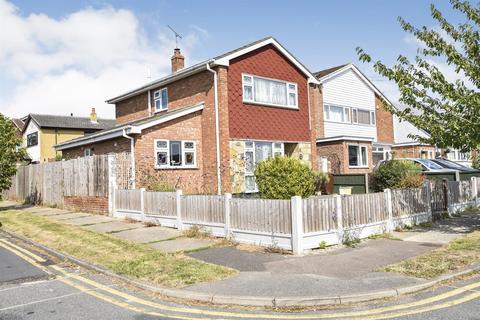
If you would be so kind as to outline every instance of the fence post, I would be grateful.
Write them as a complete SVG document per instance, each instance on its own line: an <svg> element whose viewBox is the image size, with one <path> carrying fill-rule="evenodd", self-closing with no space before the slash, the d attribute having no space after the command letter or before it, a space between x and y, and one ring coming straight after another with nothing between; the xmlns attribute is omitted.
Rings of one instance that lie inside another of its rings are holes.
<svg viewBox="0 0 480 320"><path fill-rule="evenodd" d="M391 189L386 188L388 189L384 189L385 200L387 213L388 220L387 221L387 231L390 232L394 230L395 229L393 217L393 208L392 193Z"/></svg>
<svg viewBox="0 0 480 320"><path fill-rule="evenodd" d="M225 193L224 196L224 213L225 233L225 238L229 239L231 236L230 223L231 203L232 194L230 193Z"/></svg>
<svg viewBox="0 0 480 320"><path fill-rule="evenodd" d="M369 186L369 174L367 173L365 173L365 189L366 193L370 193Z"/></svg>
<svg viewBox="0 0 480 320"><path fill-rule="evenodd" d="M342 244L343 242L343 223L342 204L342 196L340 195L335 195L335 206L336 210L337 228L338 240L338 244Z"/></svg>
<svg viewBox="0 0 480 320"><path fill-rule="evenodd" d="M181 205L182 197L182 190L176 190L176 205L177 223L177 229L182 230L183 228L182 217L181 212L182 214L182 203Z"/></svg>
<svg viewBox="0 0 480 320"><path fill-rule="evenodd" d="M471 185L472 199L474 201L474 205L477 206L478 196L478 192L477 177L473 176L470 181Z"/></svg>
<svg viewBox="0 0 480 320"><path fill-rule="evenodd" d="M447 212L449 216L451 216L450 211L450 199L449 184L448 179L444 179L446 178L442 179L443 188L444 196L444 208Z"/></svg>
<svg viewBox="0 0 480 320"><path fill-rule="evenodd" d="M455 181L457 182L461 181L460 174L460 172L459 171L455 171Z"/></svg>
<svg viewBox="0 0 480 320"><path fill-rule="evenodd" d="M141 213L142 221L144 221L146 217L145 212L145 203L144 198L146 189L144 188L140 188L140 209Z"/></svg>
<svg viewBox="0 0 480 320"><path fill-rule="evenodd" d="M300 196L295 196L291 198L292 232L292 250L294 255L302 255L304 250L303 247L303 220L302 199Z"/></svg>
<svg viewBox="0 0 480 320"><path fill-rule="evenodd" d="M433 221L432 199L431 188L431 184L429 180L427 180L424 182L424 186L426 191L427 211L429 215L429 221Z"/></svg>

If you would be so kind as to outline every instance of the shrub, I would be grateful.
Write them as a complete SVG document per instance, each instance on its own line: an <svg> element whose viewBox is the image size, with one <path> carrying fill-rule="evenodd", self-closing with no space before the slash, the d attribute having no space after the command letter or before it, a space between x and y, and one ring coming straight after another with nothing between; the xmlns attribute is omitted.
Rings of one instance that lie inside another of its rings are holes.
<svg viewBox="0 0 480 320"><path fill-rule="evenodd" d="M472 168L479 170L480 170L480 155L476 154L472 160Z"/></svg>
<svg viewBox="0 0 480 320"><path fill-rule="evenodd" d="M392 160L381 165L373 174L373 189L378 192L388 188L394 189L403 188L417 188L423 185L424 179L421 173L421 166L409 160Z"/></svg>
<svg viewBox="0 0 480 320"><path fill-rule="evenodd" d="M314 195L319 181L319 174L315 173L306 165L297 159L289 157L274 157L263 161L258 164L255 169L255 176L259 191L262 198L275 199L289 199L293 196L298 196L307 197Z"/></svg>

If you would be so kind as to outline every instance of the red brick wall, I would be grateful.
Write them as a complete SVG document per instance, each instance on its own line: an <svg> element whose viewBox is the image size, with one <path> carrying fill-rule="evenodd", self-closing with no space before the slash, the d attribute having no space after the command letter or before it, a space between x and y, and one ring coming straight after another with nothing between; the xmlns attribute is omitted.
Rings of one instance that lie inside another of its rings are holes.
<svg viewBox="0 0 480 320"><path fill-rule="evenodd" d="M130 140L120 137L115 139L103 141L87 145L72 148L63 150L62 154L64 158L75 158L84 156L84 151L87 147L92 149L92 153L97 155L104 154L113 153L130 152L131 149L130 144Z"/></svg>
<svg viewBox="0 0 480 320"><path fill-rule="evenodd" d="M381 99L375 94L376 118L377 134L377 138L378 142L383 143L394 144L394 134L393 119L393 115L385 109L385 107Z"/></svg>
<svg viewBox="0 0 480 320"><path fill-rule="evenodd" d="M373 170L372 155L372 147L371 143L358 142L354 141L335 141L331 142L326 142L317 144L317 158L327 158L329 165L329 173L337 174L360 173L368 173ZM368 161L369 168L353 168L349 167L348 158L348 144L368 145L367 151Z"/></svg>
<svg viewBox="0 0 480 320"><path fill-rule="evenodd" d="M83 196L64 196L64 206L66 209L75 210L86 212L90 212L106 214L108 213L108 197Z"/></svg>
<svg viewBox="0 0 480 320"><path fill-rule="evenodd" d="M148 93L147 92L134 96L120 102L116 103L115 107L116 115L116 123L120 124L143 118L149 116L148 109Z"/></svg>
<svg viewBox="0 0 480 320"><path fill-rule="evenodd" d="M249 139L291 141L310 141L308 105L307 79L302 73L271 45L269 45L230 61L228 76L230 139ZM242 73L244 73L292 82L296 82L298 87L298 96L299 110L281 108L247 104L243 103Z"/></svg>
<svg viewBox="0 0 480 320"><path fill-rule="evenodd" d="M420 158L421 156L421 152L424 151L431 151L433 152L433 156L435 156L435 147L433 146L426 146L428 145L421 146L416 145L412 146L402 146L392 147L392 151L395 158Z"/></svg>
<svg viewBox="0 0 480 320"><path fill-rule="evenodd" d="M136 188L145 187L147 188L156 181L165 181L169 186L174 187L177 183L177 188L182 189L186 193L202 193L205 189L204 178L205 174L204 165L209 166L210 164L204 162L203 156L202 125L202 116L200 111L187 116L162 124L144 130L142 135L137 137L135 143L136 171ZM196 154L197 168L187 169L183 168L175 169L155 169L154 139L179 140L191 140L196 142Z"/></svg>

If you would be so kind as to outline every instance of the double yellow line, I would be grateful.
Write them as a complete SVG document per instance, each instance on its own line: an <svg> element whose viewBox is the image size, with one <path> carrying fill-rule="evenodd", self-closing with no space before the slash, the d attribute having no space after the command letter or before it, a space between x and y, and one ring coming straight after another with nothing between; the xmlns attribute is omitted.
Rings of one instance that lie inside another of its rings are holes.
<svg viewBox="0 0 480 320"><path fill-rule="evenodd" d="M58 279L66 284L75 288L80 291L112 304L131 311L147 314L152 316L191 320L196 319L228 319L237 318L242 319L246 318L269 319L326 319L349 318L371 320L388 319L433 311L447 308L480 298L480 291L473 291L480 287L480 282L469 284L432 297L408 303L360 311L310 314L248 313L209 310L193 308L184 308L161 304L143 299L113 288L79 275L68 272L58 266L50 267L63 276ZM46 269L37 262L42 262L42 258L30 252L3 239L0 239L0 246L18 255L34 265ZM444 301L450 298L454 298L463 295L457 299Z"/></svg>

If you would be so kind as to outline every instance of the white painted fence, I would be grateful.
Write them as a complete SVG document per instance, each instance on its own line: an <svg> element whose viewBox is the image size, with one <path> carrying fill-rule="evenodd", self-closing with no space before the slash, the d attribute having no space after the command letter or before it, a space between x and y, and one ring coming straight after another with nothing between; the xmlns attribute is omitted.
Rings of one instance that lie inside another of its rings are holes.
<svg viewBox="0 0 480 320"><path fill-rule="evenodd" d="M335 195L306 198L294 197L290 200L275 200L232 198L230 193L222 196L212 195L183 195L180 189L174 193L147 192L143 189L137 190L116 190L114 216L127 217L141 221L155 222L161 225L183 229L196 225L201 227L215 236L231 238L239 242L278 247L291 250L296 254L301 254L306 250L319 247L321 243L328 245L339 244L347 239L364 238L374 234L389 232L400 227L431 221L435 210L446 209L441 204L447 204L448 213L468 205L477 204L480 196L478 179L472 177L471 181L446 184L447 188L440 184L436 186L426 183L422 188L412 189L387 190L377 193L343 196ZM447 195L435 197L431 194L438 194L440 189L445 191ZM448 202L442 202L446 198Z"/></svg>

